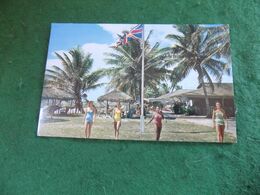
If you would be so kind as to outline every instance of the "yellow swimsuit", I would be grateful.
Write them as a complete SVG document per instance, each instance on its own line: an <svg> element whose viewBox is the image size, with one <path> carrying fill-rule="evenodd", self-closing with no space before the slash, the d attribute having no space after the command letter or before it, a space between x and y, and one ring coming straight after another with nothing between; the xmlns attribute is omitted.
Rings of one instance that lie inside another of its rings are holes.
<svg viewBox="0 0 260 195"><path fill-rule="evenodd" d="M114 118L115 122L117 122L121 121L121 111L119 110L115 110L114 114Z"/></svg>

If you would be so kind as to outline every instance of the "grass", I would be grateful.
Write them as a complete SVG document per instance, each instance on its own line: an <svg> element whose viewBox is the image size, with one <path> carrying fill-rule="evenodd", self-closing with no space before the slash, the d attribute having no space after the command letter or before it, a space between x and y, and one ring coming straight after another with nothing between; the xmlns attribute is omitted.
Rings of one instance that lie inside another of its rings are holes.
<svg viewBox="0 0 260 195"><path fill-rule="evenodd" d="M170 120L164 121L161 136L161 141L178 141L201 142L217 142L215 130L207 126L194 124L195 123L188 122L182 119L178 119L174 120ZM38 135L42 136L61 137L68 137L83 138L85 137L83 116L66 116L60 117L56 116L51 119L45 120L40 122ZM122 125L120 129L120 140L155 140L155 132L153 124L151 123L145 126L145 132L141 134L139 128L140 130L140 123L138 119L122 119ZM114 135L113 122L111 118L97 118L92 128L91 138L98 139L114 139ZM231 143L235 142L236 138L230 133L225 133L224 142ZM148 120L146 118L146 123Z"/></svg>

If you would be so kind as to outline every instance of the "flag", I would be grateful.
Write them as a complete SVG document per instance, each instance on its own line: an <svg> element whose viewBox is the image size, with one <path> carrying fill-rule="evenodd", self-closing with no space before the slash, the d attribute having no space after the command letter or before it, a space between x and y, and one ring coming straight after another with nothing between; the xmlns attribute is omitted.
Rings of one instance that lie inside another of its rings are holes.
<svg viewBox="0 0 260 195"><path fill-rule="evenodd" d="M140 24L131 29L127 35L127 41L132 39L141 40L143 36L143 32L144 26L143 24Z"/></svg>
<svg viewBox="0 0 260 195"><path fill-rule="evenodd" d="M122 46L128 44L128 41L131 40L135 39L136 40L141 40L143 36L143 32L144 26L143 24L140 24L138 25L133 28L127 33L126 32L122 35L117 34L119 38L120 39L116 42L116 46L114 47Z"/></svg>

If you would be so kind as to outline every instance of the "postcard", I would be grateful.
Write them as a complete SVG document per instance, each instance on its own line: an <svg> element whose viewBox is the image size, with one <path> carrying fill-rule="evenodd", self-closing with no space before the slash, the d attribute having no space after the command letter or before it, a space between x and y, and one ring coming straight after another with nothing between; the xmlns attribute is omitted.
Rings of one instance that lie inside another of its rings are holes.
<svg viewBox="0 0 260 195"><path fill-rule="evenodd" d="M42 93L37 135L48 137L62 137L90 139L157 141L207 142L226 143L235 143L237 139L236 134L235 104L234 100L232 66L230 46L230 30L228 24L99 24L77 23L52 23Z"/></svg>

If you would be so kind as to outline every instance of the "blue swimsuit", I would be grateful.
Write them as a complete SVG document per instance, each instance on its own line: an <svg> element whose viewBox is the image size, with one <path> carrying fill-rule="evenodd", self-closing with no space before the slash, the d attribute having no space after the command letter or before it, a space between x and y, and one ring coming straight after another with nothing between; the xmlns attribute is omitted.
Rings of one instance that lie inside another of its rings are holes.
<svg viewBox="0 0 260 195"><path fill-rule="evenodd" d="M91 110L87 110L86 118L86 122L89 123L93 123L93 118L94 112Z"/></svg>

